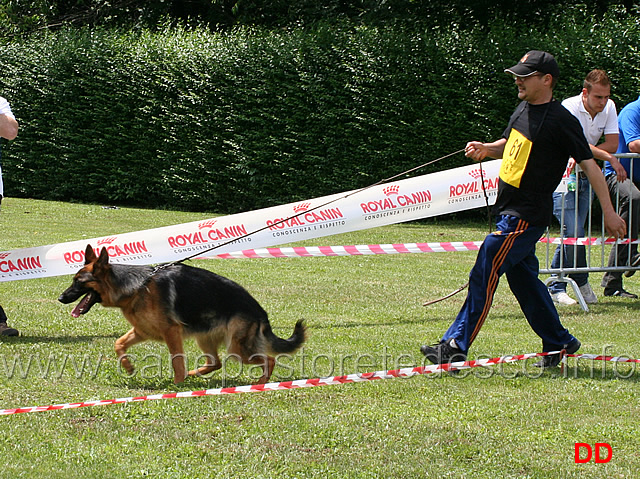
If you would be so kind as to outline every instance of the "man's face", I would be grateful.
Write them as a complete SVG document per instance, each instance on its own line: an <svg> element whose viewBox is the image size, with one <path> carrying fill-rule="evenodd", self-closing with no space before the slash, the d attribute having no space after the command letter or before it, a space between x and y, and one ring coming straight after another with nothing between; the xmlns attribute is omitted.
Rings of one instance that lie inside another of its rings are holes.
<svg viewBox="0 0 640 479"><path fill-rule="evenodd" d="M514 76L514 80L518 89L518 98L533 104L540 103L541 101L549 91L549 84L546 83L551 81L551 76L549 75L538 73L525 77Z"/></svg>
<svg viewBox="0 0 640 479"><path fill-rule="evenodd" d="M588 112L594 115L603 111L610 97L610 86L606 86L599 84L593 84L591 90L583 89L583 103Z"/></svg>

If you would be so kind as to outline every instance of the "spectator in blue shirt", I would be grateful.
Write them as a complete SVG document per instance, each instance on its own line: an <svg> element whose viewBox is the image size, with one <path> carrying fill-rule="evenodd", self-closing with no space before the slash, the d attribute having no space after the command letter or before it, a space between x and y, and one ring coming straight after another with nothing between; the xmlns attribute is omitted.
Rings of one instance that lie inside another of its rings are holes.
<svg viewBox="0 0 640 479"><path fill-rule="evenodd" d="M638 187L640 183L640 159L621 158L620 162L632 181L618 182L613 167L608 161L605 166L605 175L613 203L619 196L619 214L625 221L627 225L627 237L636 240L638 236L640 217L640 191ZM625 106L618 115L619 135L619 141L617 153L640 153L640 96L637 100ZM635 267L640 265L640 256L636 244L630 245L617 245L612 248L608 263L609 267L629 265ZM604 296L617 296L632 299L638 299L637 294L626 292L623 287L623 272L606 272L601 284L604 289ZM635 272L629 269L624 275L628 277Z"/></svg>

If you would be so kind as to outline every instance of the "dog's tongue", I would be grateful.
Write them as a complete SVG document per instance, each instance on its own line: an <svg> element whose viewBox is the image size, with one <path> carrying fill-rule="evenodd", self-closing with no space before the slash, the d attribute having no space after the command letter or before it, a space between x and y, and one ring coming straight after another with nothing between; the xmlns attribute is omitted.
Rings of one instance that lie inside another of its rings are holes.
<svg viewBox="0 0 640 479"><path fill-rule="evenodd" d="M93 294L91 293L86 294L76 306L71 313L72 317L77 318L81 315L87 313L90 308L92 304L92 298Z"/></svg>

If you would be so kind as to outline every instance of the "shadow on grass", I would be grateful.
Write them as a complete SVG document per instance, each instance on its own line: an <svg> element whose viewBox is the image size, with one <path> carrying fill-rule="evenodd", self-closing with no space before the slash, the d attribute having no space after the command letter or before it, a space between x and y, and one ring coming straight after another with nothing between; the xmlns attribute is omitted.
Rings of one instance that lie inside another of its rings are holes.
<svg viewBox="0 0 640 479"><path fill-rule="evenodd" d="M399 319L396 321L374 322L349 322L317 324L308 324L308 328L311 330L338 329L360 328L381 327L391 327L401 325L423 325L426 323L444 321L452 322L454 318L452 317L447 317L441 316L439 317L423 317L415 318Z"/></svg>
<svg viewBox="0 0 640 479"><path fill-rule="evenodd" d="M136 376L123 378L119 381L113 382L112 386L123 387L133 390L137 390L144 391L144 394L168 394L179 391L197 391L210 389L229 388L252 385L257 381L248 377L242 377L226 378L221 376L213 377L187 377L184 382L177 384L174 383L170 373L165 377L142 378L134 377ZM273 378L274 383L279 381Z"/></svg>
<svg viewBox="0 0 640 479"><path fill-rule="evenodd" d="M559 368L553 372L547 371L541 376L544 377L549 373L555 377L570 379L578 379L600 381L609 381L613 380L622 381L628 381L634 383L640 383L640 365L636 363L625 363L602 361L598 360L580 359L570 358L568 363L563 369Z"/></svg>
<svg viewBox="0 0 640 479"><path fill-rule="evenodd" d="M36 344L45 343L66 344L89 343L95 340L104 339L116 339L120 337L120 334L110 334L106 335L95 335L73 336L33 336L23 335L15 337L2 337L0 340L0 344L4 343L9 344Z"/></svg>
<svg viewBox="0 0 640 479"><path fill-rule="evenodd" d="M598 303L594 305L590 305L590 308L597 309L608 307L614 307L620 309L629 309L640 310L640 300L630 299L615 299L608 297L603 297L598 299Z"/></svg>
<svg viewBox="0 0 640 479"><path fill-rule="evenodd" d="M531 363L536 359L523 363L519 362L497 366L466 369L452 376L457 380L480 381L503 376L504 381L527 378L534 381L541 381L573 380L599 382L622 381L636 384L640 383L640 363L616 363L586 359L569 358L565 366L544 370L534 367ZM229 376L216 372L204 377L187 377L183 383L173 384L171 371L163 371L163 373L153 377L125 376L111 377L106 381L115 387L136 391L134 395L167 394L183 391L200 391L209 389L230 388L254 385L257 379L247 374ZM276 373L269 381L274 383L308 379L306 377L295 377L279 378ZM442 372L443 377L450 377L451 373ZM423 375L429 378L437 377L437 375Z"/></svg>
<svg viewBox="0 0 640 479"><path fill-rule="evenodd" d="M505 375L504 380L509 381L516 379L528 378L533 381L548 380L556 381L564 379L568 381L572 380L601 382L620 381L630 382L634 384L640 383L640 368L628 369L619 368L618 371L609 366L603 371L602 367L596 366L592 368L581 364L578 368L571 364L565 369L557 368L550 370L541 371L536 368L528 374L521 371L511 371L495 372L487 376L487 371L482 372L480 377L475 377L468 369L465 375L452 375L452 373L441 373L445 377L453 377L458 381L482 381L491 377L496 377L501 374ZM255 380L247 377L227 378L222 377L196 378L187 378L183 383L174 384L170 376L164 378L147 379L127 378L124 383L114 384L112 386L123 387L132 390L138 391L137 395L170 394L177 392L198 391L213 389L249 386L255 384ZM306 378L293 378L282 382L302 380ZM281 382L276 378L272 378L271 382ZM437 377L428 375L430 379Z"/></svg>

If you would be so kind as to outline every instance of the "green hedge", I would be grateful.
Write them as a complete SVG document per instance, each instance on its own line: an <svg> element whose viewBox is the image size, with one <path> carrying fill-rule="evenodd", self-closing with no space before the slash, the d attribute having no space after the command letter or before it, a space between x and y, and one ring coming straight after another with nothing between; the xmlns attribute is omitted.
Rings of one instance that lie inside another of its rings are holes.
<svg viewBox="0 0 640 479"><path fill-rule="evenodd" d="M522 26L497 23L490 29L436 28L420 31L398 27L356 27L346 24L274 31L245 27L222 33L176 28L157 33L96 30L67 30L0 43L0 95L9 99L22 128L17 139L4 146L3 169L7 196L192 209L227 213L248 210L358 188L460 149L471 139L491 140L500 135L517 101L515 88L503 71L529 49L547 49L557 56L563 76L556 94L559 99L579 93L584 75L592 68L608 69L614 82L613 96L619 107L638 97L640 28L634 19L610 13L596 25L576 7L543 31L528 31ZM461 154L425 169L424 173L467 163Z"/></svg>

